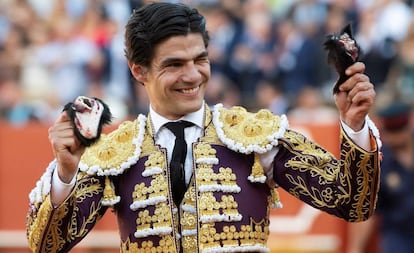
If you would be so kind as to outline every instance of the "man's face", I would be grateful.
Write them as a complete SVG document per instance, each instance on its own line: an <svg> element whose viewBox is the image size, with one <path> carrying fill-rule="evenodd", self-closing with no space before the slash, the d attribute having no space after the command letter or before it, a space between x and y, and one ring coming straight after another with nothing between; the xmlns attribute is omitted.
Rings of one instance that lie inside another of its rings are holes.
<svg viewBox="0 0 414 253"><path fill-rule="evenodd" d="M385 143L394 150L405 149L409 144L412 140L412 132L411 132L409 127L407 126L400 129L399 130L391 131L384 129L381 132L381 136L384 142Z"/></svg>
<svg viewBox="0 0 414 253"><path fill-rule="evenodd" d="M143 68L143 79L139 80L143 83L149 98L151 105L156 112L165 117L171 119L178 119L184 115L195 111L201 108L203 102L207 84L210 78L210 64L205 46L201 35L196 33L183 36L175 36L171 37L157 45L155 49L155 53L149 69Z"/></svg>

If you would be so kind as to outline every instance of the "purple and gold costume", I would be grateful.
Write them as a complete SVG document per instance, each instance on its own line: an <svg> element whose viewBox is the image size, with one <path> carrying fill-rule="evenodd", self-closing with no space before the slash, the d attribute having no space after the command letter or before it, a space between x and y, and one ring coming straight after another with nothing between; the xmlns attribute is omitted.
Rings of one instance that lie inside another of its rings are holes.
<svg viewBox="0 0 414 253"><path fill-rule="evenodd" d="M30 248L35 252L65 252L74 246L88 233L109 207L115 211L118 221L121 243L121 252L140 252L145 249L151 252L179 252L180 239L183 252L270 252L266 245L269 232L269 212L272 207L280 205L276 189L276 185L312 206L349 221L358 221L367 219L375 209L379 177L379 165L376 128L371 122L371 144L375 151L367 152L357 146L341 130L341 149L340 160L299 133L289 130L286 118L272 115L268 110L262 110L255 114L246 112L243 108L237 107L226 109L218 105L211 111L206 106L204 128L204 134L193 146L193 175L180 207L176 207L172 201L166 150L155 144L151 118L140 115L135 121L122 123L118 129L107 135L103 135L99 142L87 149L81 160L77 182L70 196L58 208L53 208L50 199L50 178L56 164L52 162L44 175L30 195L31 201L27 226ZM273 180L268 180L259 161L259 155L275 148L279 149L273 163Z"/></svg>

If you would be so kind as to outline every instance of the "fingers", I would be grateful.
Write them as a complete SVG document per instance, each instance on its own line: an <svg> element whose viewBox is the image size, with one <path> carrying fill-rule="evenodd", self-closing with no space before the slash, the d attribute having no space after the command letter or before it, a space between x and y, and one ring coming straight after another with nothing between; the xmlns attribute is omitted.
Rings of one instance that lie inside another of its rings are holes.
<svg viewBox="0 0 414 253"><path fill-rule="evenodd" d="M346 102L357 105L361 105L365 104L367 106L371 106L374 102L376 94L373 84L369 82L369 78L363 74L356 74L348 79L340 88L341 93L346 97Z"/></svg>
<svg viewBox="0 0 414 253"><path fill-rule="evenodd" d="M353 75L348 78L349 79L339 86L339 90L344 92L348 92L352 90L358 83L369 83L370 81L369 77L364 74L360 73L354 73Z"/></svg>
<svg viewBox="0 0 414 253"><path fill-rule="evenodd" d="M346 71L346 73L349 77L339 88L340 92L335 95L335 102L339 110L342 120L350 127L356 131L360 130L365 122L365 118L373 104L376 96L375 89L368 76L364 74L365 68L365 64L358 62L349 67Z"/></svg>
<svg viewBox="0 0 414 253"><path fill-rule="evenodd" d="M348 101L357 104L361 102L366 100L368 102L373 102L373 101L375 97L375 92L373 84L369 82L357 82L349 92L348 91L347 97Z"/></svg>
<svg viewBox="0 0 414 253"><path fill-rule="evenodd" d="M347 93L347 98L348 102L357 103L366 102L369 104L373 101L375 97L375 93L374 86L370 81L369 77L364 74L365 68L365 64L361 62L357 62L349 67L345 73L351 77L339 87L340 91Z"/></svg>
<svg viewBox="0 0 414 253"><path fill-rule="evenodd" d="M71 137L74 135L72 126L69 118L65 112L63 112L49 129L49 139L51 140L57 138L55 137L60 137L60 138L64 137L69 138L67 137Z"/></svg>
<svg viewBox="0 0 414 253"><path fill-rule="evenodd" d="M364 73L365 69L365 64L361 62L357 62L355 63L346 69L345 74L349 76L351 76L357 73Z"/></svg>
<svg viewBox="0 0 414 253"><path fill-rule="evenodd" d="M66 112L62 112L53 125L48 129L49 136L49 140L51 144L54 155L58 163L58 168L59 178L64 182L68 183L73 177L77 171L79 162L82 155L86 148L82 145L80 143L74 132L73 124L70 118Z"/></svg>
<svg viewBox="0 0 414 253"><path fill-rule="evenodd" d="M79 147L79 142L75 136L72 124L66 112L63 112L49 129L48 131L49 135L49 139L52 145L53 149L57 152L65 150L74 151Z"/></svg>

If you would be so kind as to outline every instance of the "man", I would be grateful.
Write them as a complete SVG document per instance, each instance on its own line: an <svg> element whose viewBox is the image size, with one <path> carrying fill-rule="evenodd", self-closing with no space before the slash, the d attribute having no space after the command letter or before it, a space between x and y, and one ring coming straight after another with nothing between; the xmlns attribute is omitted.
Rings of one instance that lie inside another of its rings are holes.
<svg viewBox="0 0 414 253"><path fill-rule="evenodd" d="M378 198L378 206L376 214L367 221L353 224L349 224L349 231L348 252L353 253L374 252L371 250L375 246L369 244L370 239L377 235L379 251L375 252L390 253L394 252L403 253L414 252L414 245L412 241L414 234L414 222L412 217L414 212L414 197L412 193L414 181L414 136L412 127L410 123L412 112L411 105L396 102L381 109L378 114L381 133L384 144L382 149L384 156L382 164L380 187ZM377 233L375 228L379 228Z"/></svg>
<svg viewBox="0 0 414 253"><path fill-rule="evenodd" d="M150 110L148 116L140 115L135 121L122 123L116 131L102 137L97 144L85 150L75 137L67 115L63 112L48 132L55 158L31 194L31 207L28 217L28 236L30 247L34 252L66 252L82 239L110 206L117 216L121 242L121 252L137 252L141 250L155 252L269 252L266 243L269 233L269 211L272 206L280 206L276 186L281 187L310 205L349 221L365 220L374 212L379 172L378 148L376 141L377 132L367 115L376 95L373 86L363 73L365 65L357 63L348 69L349 80L341 84L341 90L335 97L342 121L341 159L337 160L330 154L298 133L289 130L286 117L273 115L265 109L253 114L240 107L227 109L218 104L212 109L203 102L210 75L210 67L207 49L209 39L205 26L206 20L197 10L181 4L153 3L133 12L126 27L126 55L131 72L136 80L144 86L150 101ZM183 133L174 133L170 121L191 121L185 129L186 158L175 166L175 149ZM184 187L175 181L178 173L178 180L185 180Z"/></svg>

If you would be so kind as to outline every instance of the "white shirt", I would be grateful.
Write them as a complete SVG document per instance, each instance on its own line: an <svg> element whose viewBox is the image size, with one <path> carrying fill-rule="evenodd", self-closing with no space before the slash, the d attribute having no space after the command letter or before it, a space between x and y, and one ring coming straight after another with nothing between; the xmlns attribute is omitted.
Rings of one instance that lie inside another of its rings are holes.
<svg viewBox="0 0 414 253"><path fill-rule="evenodd" d="M194 125L184 129L184 134L185 140L187 144L187 153L185 161L185 181L188 186L190 179L192 175L192 143L196 142L198 138L202 136L203 132L204 116L204 105L198 111L188 114L181 118L175 121L184 120L194 123ZM171 121L165 118L157 113L150 107L150 115L153 126L156 144L160 145L161 147L166 148L168 157L168 161L172 160L171 159L175 141L175 136L170 130L162 126Z"/></svg>

